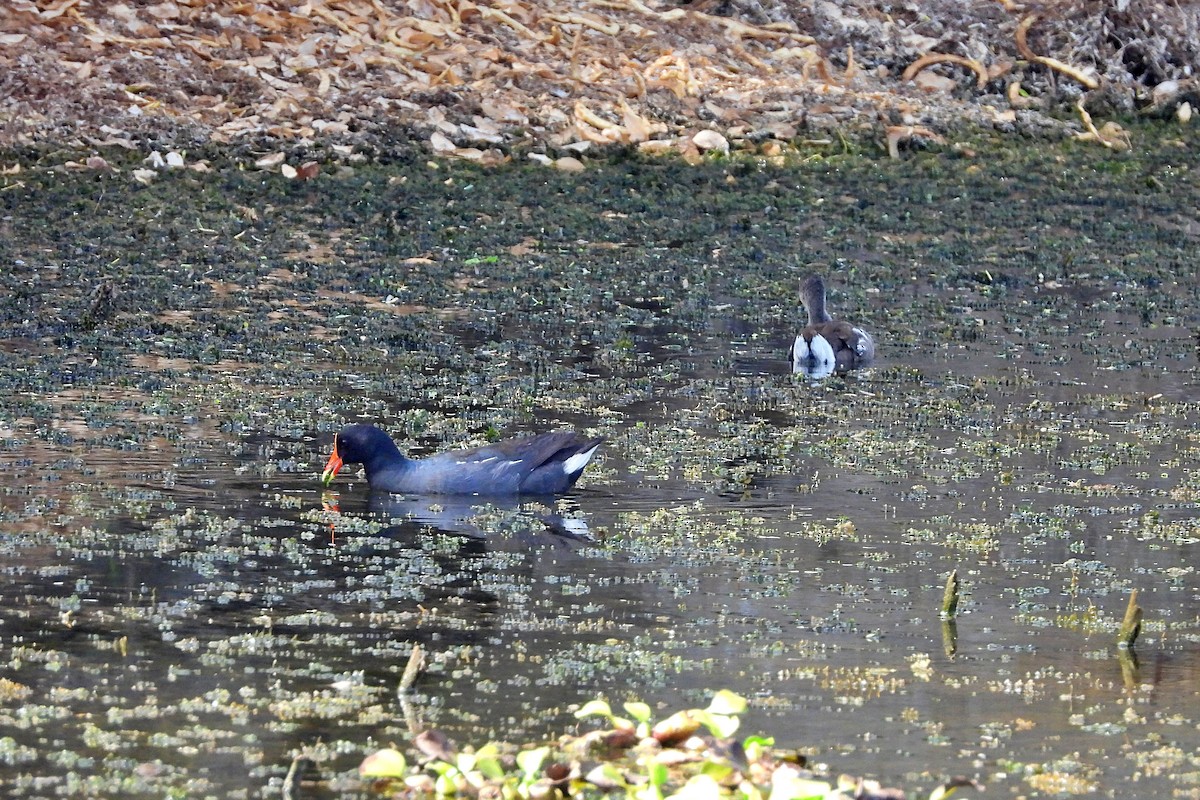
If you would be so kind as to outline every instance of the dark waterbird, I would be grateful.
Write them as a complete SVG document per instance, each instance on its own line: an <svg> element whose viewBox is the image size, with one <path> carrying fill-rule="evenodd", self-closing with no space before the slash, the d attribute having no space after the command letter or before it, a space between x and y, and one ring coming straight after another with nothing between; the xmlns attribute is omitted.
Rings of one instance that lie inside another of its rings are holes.
<svg viewBox="0 0 1200 800"><path fill-rule="evenodd" d="M873 339L866 331L843 320L834 319L827 310L825 285L821 277L814 275L805 279L801 285L801 301L809 315L807 325L796 338L789 352L793 372L801 372L812 377L825 377L835 372L842 373L867 366L874 360L875 350Z"/></svg>
<svg viewBox="0 0 1200 800"><path fill-rule="evenodd" d="M335 435L334 448L321 477L325 485L330 484L344 464L363 463L371 490L403 493L477 495L547 495L565 492L577 481L603 439L584 437L568 430L506 440L493 445L438 454L424 459L408 459L385 432L371 425L351 424Z"/></svg>

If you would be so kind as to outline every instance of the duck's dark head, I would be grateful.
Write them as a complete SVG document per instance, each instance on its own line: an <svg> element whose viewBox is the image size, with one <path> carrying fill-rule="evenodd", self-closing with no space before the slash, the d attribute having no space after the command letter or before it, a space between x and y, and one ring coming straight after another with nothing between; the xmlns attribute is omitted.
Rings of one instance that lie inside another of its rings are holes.
<svg viewBox="0 0 1200 800"><path fill-rule="evenodd" d="M329 485L345 464L369 463L374 459L389 453L398 452L394 442L386 433L373 425L365 424L353 424L345 427L335 435L333 451L322 474L323 485Z"/></svg>

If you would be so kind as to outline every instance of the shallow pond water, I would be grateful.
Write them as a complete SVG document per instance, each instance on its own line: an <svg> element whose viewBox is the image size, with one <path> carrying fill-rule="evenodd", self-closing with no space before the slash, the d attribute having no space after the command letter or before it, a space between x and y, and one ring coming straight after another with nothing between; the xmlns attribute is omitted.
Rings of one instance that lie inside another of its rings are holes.
<svg viewBox="0 0 1200 800"><path fill-rule="evenodd" d="M1197 401L1197 184L1188 157L1198 143L1146 128L1132 154L1062 144L1020 155L983 141L976 160L919 153L897 163L820 152L795 165L612 162L577 177L514 169L488 173L420 160L330 168L312 183L238 169L232 156L209 174L169 173L145 188L120 175L85 176L35 169L0 193L5 305L0 333L0 642L0 786L21 796L274 796L297 754L318 795L356 794L359 759L379 743L407 744L413 726L439 726L461 743L534 740L585 727L570 712L593 696L646 700L662 714L728 687L753 699L744 730L767 732L821 766L919 790L950 774L974 775L1003 797L1066 793L1190 795L1200 781L1200 609L1194 551L1200 539L1200 405ZM356 418L377 420L414 454L550 427L574 426L609 437L578 489L554 503L371 497L351 472L323 492L317 479L335 429ZM826 274L832 309L873 330L881 353L873 369L816 382L787 374L785 352L801 320L794 291L809 269ZM1115 629L1135 588L1146 617L1133 659L1117 653ZM938 618L943 583L952 569L963 578L964 598L953 628ZM428 668L402 703L395 690L415 642L428 652Z"/></svg>

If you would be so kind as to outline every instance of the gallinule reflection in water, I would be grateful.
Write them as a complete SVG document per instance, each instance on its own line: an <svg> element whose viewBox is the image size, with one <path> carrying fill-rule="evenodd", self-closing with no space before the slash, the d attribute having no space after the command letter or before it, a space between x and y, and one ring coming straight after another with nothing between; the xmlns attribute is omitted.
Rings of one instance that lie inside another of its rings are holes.
<svg viewBox="0 0 1200 800"><path fill-rule="evenodd" d="M418 495L371 491L368 500L368 510L373 514L395 520L407 520L442 532L477 539L493 539L492 534L502 532L522 542L554 541L546 536L589 543L592 539L587 521L579 512L563 512L555 498L511 495L500 497L473 497L462 495Z"/></svg>
<svg viewBox="0 0 1200 800"><path fill-rule="evenodd" d="M524 494L549 495L561 493L573 486L603 440L565 431L511 439L483 447L447 452L421 459L410 459L404 456L386 433L373 425L351 424L335 435L334 447L321 478L325 485L330 484L344 464L363 463L370 489L377 491L422 494L484 495L495 496Z"/></svg>
<svg viewBox="0 0 1200 800"><path fill-rule="evenodd" d="M796 338L789 352L792 371L819 378L868 366L874 359L875 351L873 339L866 331L843 320L834 319L827 311L825 285L821 277L814 275L805 279L801 285L801 300L808 314L807 325Z"/></svg>

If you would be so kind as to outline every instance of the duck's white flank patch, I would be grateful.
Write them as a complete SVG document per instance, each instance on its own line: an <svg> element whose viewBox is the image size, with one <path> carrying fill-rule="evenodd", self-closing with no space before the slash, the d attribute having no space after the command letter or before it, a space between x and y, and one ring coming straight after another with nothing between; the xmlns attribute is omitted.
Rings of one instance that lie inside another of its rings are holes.
<svg viewBox="0 0 1200 800"><path fill-rule="evenodd" d="M583 470L589 462L599 445L598 443L588 450L574 455L566 459L563 463L564 473L569 475Z"/></svg>

